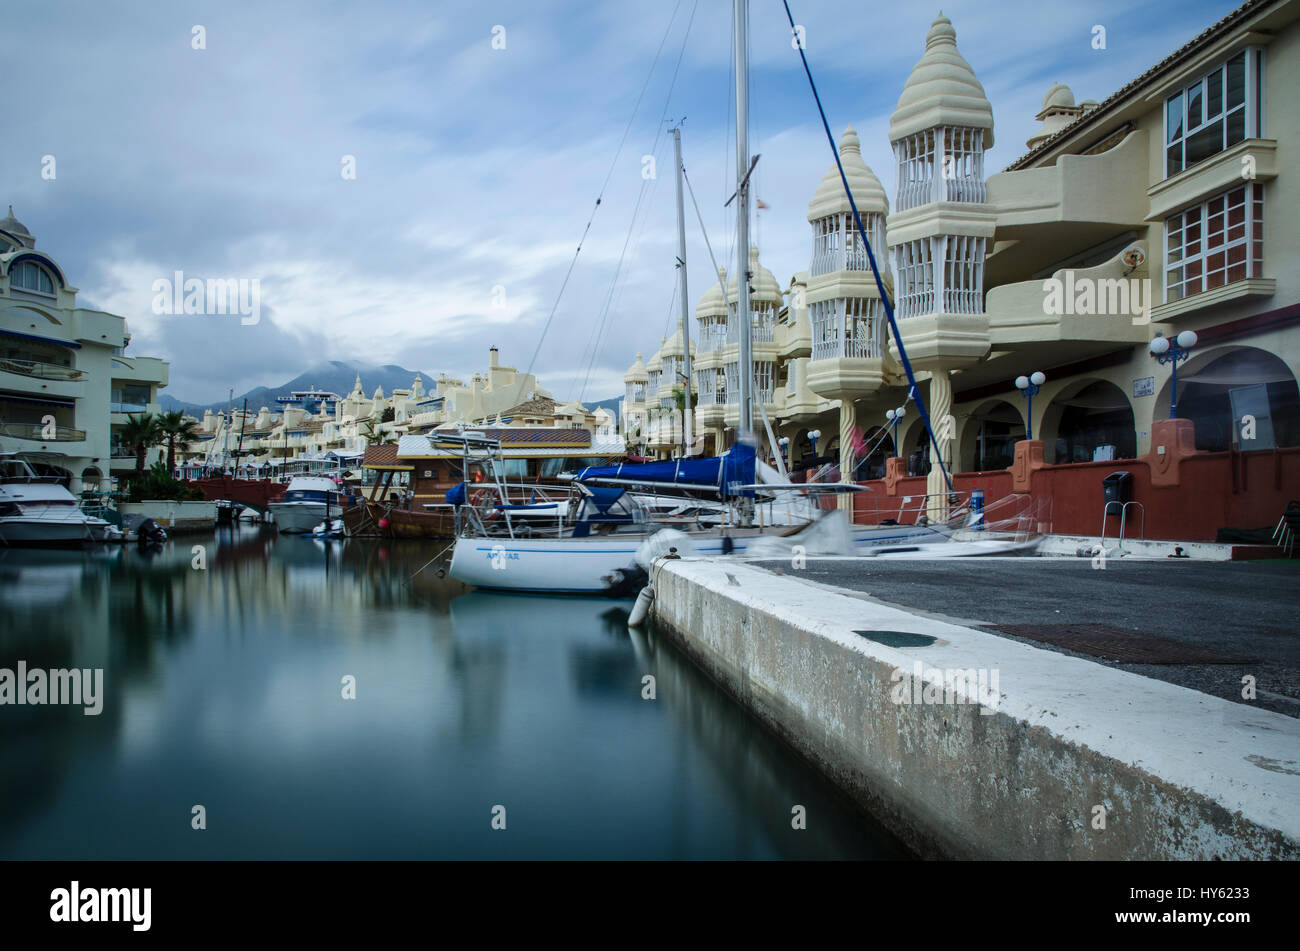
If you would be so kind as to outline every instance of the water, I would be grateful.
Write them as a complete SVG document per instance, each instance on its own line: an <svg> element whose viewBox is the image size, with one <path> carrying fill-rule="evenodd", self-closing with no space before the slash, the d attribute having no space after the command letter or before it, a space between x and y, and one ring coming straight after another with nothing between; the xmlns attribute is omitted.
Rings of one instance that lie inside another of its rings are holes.
<svg viewBox="0 0 1300 951"><path fill-rule="evenodd" d="M651 859L893 858L901 854L891 840L761 727L669 643L653 634L629 633L625 621L631 602L473 593L436 575L434 543L324 542L244 528L233 534L177 539L152 558L129 546L95 553L0 551L0 668L104 668L104 710L96 717L69 706L0 706L0 859L223 859L628 858ZM791 828L792 806L806 807L807 829ZM205 807L207 830L190 828L195 804ZM506 831L491 828L494 806L505 806ZM646 674L656 677L656 700L641 698ZM194 544L206 546L206 570L194 567ZM343 677L355 677L355 700L343 699Z"/></svg>

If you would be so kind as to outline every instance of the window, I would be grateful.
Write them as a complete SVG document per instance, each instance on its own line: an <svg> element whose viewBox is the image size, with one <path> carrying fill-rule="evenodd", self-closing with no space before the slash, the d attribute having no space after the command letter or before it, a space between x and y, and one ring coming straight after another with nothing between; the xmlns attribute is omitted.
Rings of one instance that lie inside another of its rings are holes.
<svg viewBox="0 0 1300 951"><path fill-rule="evenodd" d="M896 302L898 315L903 318L927 314L934 312L934 281L931 239L922 239L895 246Z"/></svg>
<svg viewBox="0 0 1300 951"><path fill-rule="evenodd" d="M1248 278L1261 276L1263 249L1263 207L1262 186L1251 183L1221 194L1166 220L1166 303Z"/></svg>
<svg viewBox="0 0 1300 951"><path fill-rule="evenodd" d="M934 201L984 202L986 194L983 172L983 129L975 128L941 126L921 131L898 141L894 145L897 167L896 211L902 211ZM943 183L936 190L936 177Z"/></svg>
<svg viewBox="0 0 1300 951"><path fill-rule="evenodd" d="M9 273L10 285L11 289L17 289L54 297L54 287L52 279L48 272L33 262L24 261L12 268Z"/></svg>
<svg viewBox="0 0 1300 951"><path fill-rule="evenodd" d="M1166 100L1165 118L1166 140L1166 176L1172 176L1214 155L1247 138L1262 136L1261 88L1263 50L1252 48L1239 52L1218 67Z"/></svg>
<svg viewBox="0 0 1300 951"><path fill-rule="evenodd" d="M977 314L983 311L982 290L982 272L986 242L984 238L961 235L946 236L946 248L944 268L943 309L945 313L966 314Z"/></svg>
<svg viewBox="0 0 1300 951"><path fill-rule="evenodd" d="M851 212L843 212L820 219L813 223L814 240L813 255L810 272L814 276L840 270L867 270L869 266L864 248ZM885 247L884 237L883 216L877 213L859 211L867 238L876 253Z"/></svg>

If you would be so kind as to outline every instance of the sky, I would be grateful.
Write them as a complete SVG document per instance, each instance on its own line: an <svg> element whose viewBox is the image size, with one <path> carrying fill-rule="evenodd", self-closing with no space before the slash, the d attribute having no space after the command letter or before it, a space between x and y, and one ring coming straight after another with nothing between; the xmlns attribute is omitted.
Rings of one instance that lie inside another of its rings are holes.
<svg viewBox="0 0 1300 951"><path fill-rule="evenodd" d="M488 347L499 346L502 363L532 370L559 399L603 399L623 392L622 375L640 351L648 359L679 318L671 120L681 121L684 161L716 260L733 271L735 157L731 3L720 0L490 2L371 0L367 3L47 0L6 16L0 51L10 82L0 160L0 214L8 204L79 290L78 304L127 317L132 353L171 361L169 395L196 403L283 381L324 360L397 365L464 378L486 368ZM1054 81L1070 85L1077 99L1103 99L1237 6L1226 0L946 0L941 6L993 106L995 144L985 159L989 175L1023 154L1044 94ZM779 0L752 0L750 7L750 153L759 155L753 195L769 207L754 217L750 237L783 288L812 254L807 203L833 161ZM892 195L894 170L887 123L941 4L790 0L833 133L856 127L866 161ZM156 313L155 284L179 271L187 278L257 281L260 306L257 323L236 316ZM717 278L687 195L687 284L691 310ZM1105 49L1095 48L1096 26L1105 28Z"/></svg>

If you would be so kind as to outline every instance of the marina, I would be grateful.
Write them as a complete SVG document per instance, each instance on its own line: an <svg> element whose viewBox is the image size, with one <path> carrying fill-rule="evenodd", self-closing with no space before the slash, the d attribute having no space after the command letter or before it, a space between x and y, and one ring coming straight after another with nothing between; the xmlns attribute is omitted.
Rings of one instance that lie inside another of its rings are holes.
<svg viewBox="0 0 1300 951"><path fill-rule="evenodd" d="M432 553L419 542L360 540L331 545L265 528L229 530L196 541L208 550L206 571L195 571L189 538L147 556L127 545L99 553L0 551L0 650L37 668L77 665L103 669L102 713L88 718L77 708L0 706L0 734L7 761L0 824L0 858L11 859L271 859L283 857L340 859L872 859L905 857L907 851L749 717L676 649L655 634L628 632L628 601L475 593L423 566ZM494 804L506 806L509 836L494 835L487 821ZM194 803L205 805L210 835L196 838L189 816ZM797 803L815 818L810 833L793 831L789 815ZM355 677L356 700L342 699L343 677ZM654 677L655 699L643 699L645 677Z"/></svg>
<svg viewBox="0 0 1300 951"><path fill-rule="evenodd" d="M716 886L725 861L731 890L784 895L771 917L853 903L879 919L977 921L1021 937L1029 916L1112 933L1166 902L1174 924L1244 925L1271 895L1245 886L1300 858L1300 491L1300 113L1286 107L1300 76L1300 0L1188 0L1178 10L1065 8L1023 0L944 11L795 1L562 9L507 0L491 11L383 0L344 29L319 11L211 9L189 35L145 0L137 24L77 15L23 37L48 57L101 46L75 78L20 49L7 53L16 75L49 75L49 110L13 111L13 202L0 222L0 850L22 919L194 936L217 911L241 927L253 908L310 935L333 909L368 926L403 924L411 894L474 919L539 922L529 903L633 916L649 897ZM195 118L191 137L161 152L140 146L179 109ZM956 888L937 889L932 862L991 863ZM800 863L865 862L862 874Z"/></svg>

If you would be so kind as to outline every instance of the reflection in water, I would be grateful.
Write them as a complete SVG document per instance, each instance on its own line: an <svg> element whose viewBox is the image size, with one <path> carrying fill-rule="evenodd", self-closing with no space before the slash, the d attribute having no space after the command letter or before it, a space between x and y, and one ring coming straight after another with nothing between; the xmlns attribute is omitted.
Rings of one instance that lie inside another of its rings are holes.
<svg viewBox="0 0 1300 951"><path fill-rule="evenodd" d="M194 539L178 537L152 555L130 546L87 553L0 551L0 668L105 668L103 713L85 717L81 707L0 706L0 858L827 858L896 856L898 849L669 644L653 634L629 634L626 602L475 593L438 574L430 544L359 540L327 543L250 528ZM791 829L791 806L807 808L807 830ZM191 807L205 806L208 829L191 830ZM506 806L507 830L491 829L491 809ZM646 675L656 677L656 700L641 699ZM355 677L356 699L342 698L345 676ZM195 544L205 546L206 568L196 568Z"/></svg>

